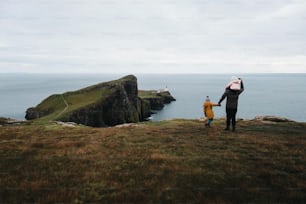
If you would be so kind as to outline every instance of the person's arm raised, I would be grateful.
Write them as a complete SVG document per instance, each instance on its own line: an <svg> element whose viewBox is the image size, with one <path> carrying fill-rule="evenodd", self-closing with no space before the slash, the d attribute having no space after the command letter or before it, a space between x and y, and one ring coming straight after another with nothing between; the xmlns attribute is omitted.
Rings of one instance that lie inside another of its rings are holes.
<svg viewBox="0 0 306 204"><path fill-rule="evenodd" d="M241 80L241 87L239 91L239 95L240 94L244 91L244 84L242 80L243 79L239 79Z"/></svg>

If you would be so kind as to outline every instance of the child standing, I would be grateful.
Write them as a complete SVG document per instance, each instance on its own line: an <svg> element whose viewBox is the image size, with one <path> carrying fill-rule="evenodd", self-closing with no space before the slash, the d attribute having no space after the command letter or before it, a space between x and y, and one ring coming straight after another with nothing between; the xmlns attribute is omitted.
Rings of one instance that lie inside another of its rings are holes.
<svg viewBox="0 0 306 204"><path fill-rule="evenodd" d="M213 106L220 106L220 104L216 104L211 102L209 96L207 96L203 105L203 109L205 117L206 117L204 121L206 127L210 127L211 122L213 121L214 115Z"/></svg>

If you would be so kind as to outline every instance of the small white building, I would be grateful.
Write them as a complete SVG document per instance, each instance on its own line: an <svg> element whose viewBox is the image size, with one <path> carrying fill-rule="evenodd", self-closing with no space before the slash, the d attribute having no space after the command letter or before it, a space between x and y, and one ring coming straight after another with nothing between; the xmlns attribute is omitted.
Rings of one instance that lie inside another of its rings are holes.
<svg viewBox="0 0 306 204"><path fill-rule="evenodd" d="M169 90L167 87L167 86L163 89L159 89L158 88L157 93L168 92Z"/></svg>

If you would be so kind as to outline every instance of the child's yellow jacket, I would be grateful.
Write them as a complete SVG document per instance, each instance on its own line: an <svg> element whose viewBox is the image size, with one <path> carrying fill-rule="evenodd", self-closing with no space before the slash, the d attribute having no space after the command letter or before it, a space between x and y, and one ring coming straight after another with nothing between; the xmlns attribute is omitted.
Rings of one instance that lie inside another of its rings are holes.
<svg viewBox="0 0 306 204"><path fill-rule="evenodd" d="M213 103L209 101L205 101L207 102L204 102L203 107L205 116L208 118L213 118L214 116L213 108L211 107L216 106L218 106L218 104Z"/></svg>

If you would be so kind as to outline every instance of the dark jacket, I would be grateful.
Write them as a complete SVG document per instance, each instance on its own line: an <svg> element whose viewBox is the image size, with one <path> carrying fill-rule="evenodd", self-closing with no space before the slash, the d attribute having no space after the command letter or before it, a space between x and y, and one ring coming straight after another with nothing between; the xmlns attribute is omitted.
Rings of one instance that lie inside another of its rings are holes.
<svg viewBox="0 0 306 204"><path fill-rule="evenodd" d="M239 90L231 90L228 88L227 88L222 96L219 101L218 104L222 104L221 103L225 98L227 98L226 104L226 108L229 109L237 109L238 104L238 100L239 96L244 90L244 86L242 80L241 83L241 89Z"/></svg>

